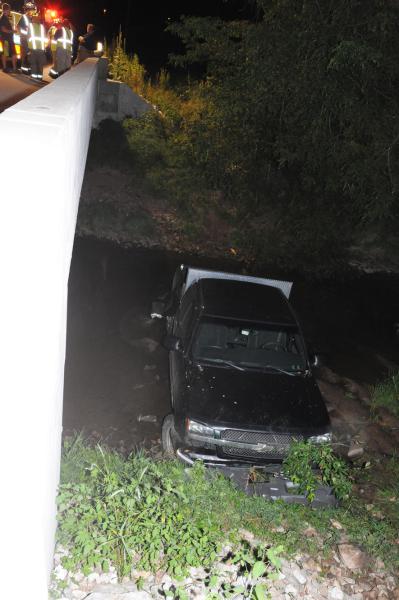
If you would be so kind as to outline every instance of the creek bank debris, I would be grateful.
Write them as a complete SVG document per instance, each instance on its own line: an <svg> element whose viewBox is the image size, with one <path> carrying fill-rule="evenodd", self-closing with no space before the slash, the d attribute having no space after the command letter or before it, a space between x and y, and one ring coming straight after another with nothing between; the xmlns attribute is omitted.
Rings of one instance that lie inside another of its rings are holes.
<svg viewBox="0 0 399 600"><path fill-rule="evenodd" d="M265 585L272 600L292 600L292 598L302 598L308 600L366 600L399 598L398 580L386 571L380 560L372 568L367 556L356 546L346 544L345 553L339 546L330 558L313 558L305 554L298 554L292 559L281 558L273 580L261 576L257 581ZM222 587L242 585L243 579L238 563L233 563L229 558L232 549L230 545L226 545L222 554L218 558L212 570L214 588L209 588L210 570L191 566L188 576L179 580L172 577L163 571L153 573L133 569L130 577L124 577L123 582L118 582L115 568L111 565L108 574L97 569L87 576L80 572L69 572L60 565L61 558L67 551L59 546L55 555L54 576L64 584L64 590L52 596L57 600L143 600L173 598L183 598L201 600L209 598L229 598ZM361 552L362 559L355 570L345 563L349 556L359 556ZM243 536L253 544L258 543L252 533L243 531ZM238 594L235 598L245 598L244 594Z"/></svg>

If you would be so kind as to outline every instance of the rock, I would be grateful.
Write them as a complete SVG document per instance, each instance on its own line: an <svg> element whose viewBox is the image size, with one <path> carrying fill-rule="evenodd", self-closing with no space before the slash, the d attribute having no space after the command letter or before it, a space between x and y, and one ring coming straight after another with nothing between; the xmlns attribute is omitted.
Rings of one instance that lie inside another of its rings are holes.
<svg viewBox="0 0 399 600"><path fill-rule="evenodd" d="M140 422L156 423L157 422L157 418L156 415L143 415L139 414L137 417L137 421Z"/></svg>
<svg viewBox="0 0 399 600"><path fill-rule="evenodd" d="M190 567L189 570L190 575L193 579L200 580L204 580L206 577L206 573L203 567Z"/></svg>
<svg viewBox="0 0 399 600"><path fill-rule="evenodd" d="M355 459L361 457L364 453L364 448L361 446L353 444L352 446L352 443L348 450L347 456L351 459Z"/></svg>
<svg viewBox="0 0 399 600"><path fill-rule="evenodd" d="M67 578L68 574L68 572L60 563L59 566L58 564L54 570L54 573L58 580L64 581Z"/></svg>
<svg viewBox="0 0 399 600"><path fill-rule="evenodd" d="M315 528L311 526L308 526L304 531L303 529L303 534L307 537L315 537L317 536L317 532Z"/></svg>
<svg viewBox="0 0 399 600"><path fill-rule="evenodd" d="M341 578L342 574L342 570L341 568L334 565L332 565L329 572L335 577L339 579Z"/></svg>
<svg viewBox="0 0 399 600"><path fill-rule="evenodd" d="M364 568L367 562L367 557L365 553L359 548L351 544L338 544L338 551L340 558L342 562L348 569L355 570L360 570Z"/></svg>
<svg viewBox="0 0 399 600"><path fill-rule="evenodd" d="M344 594L342 590L338 587L334 587L328 591L328 598L332 600L343 600L344 598Z"/></svg>
<svg viewBox="0 0 399 600"><path fill-rule="evenodd" d="M309 558L304 562L302 564L303 568L307 570L307 571L311 571L312 573L317 572L321 572L322 568L321 567L313 558Z"/></svg>
<svg viewBox="0 0 399 600"><path fill-rule="evenodd" d="M331 526L338 530L343 530L344 528L342 524L336 520L332 519L330 519Z"/></svg>
<svg viewBox="0 0 399 600"><path fill-rule="evenodd" d="M84 600L87 596L87 592L82 590L77 589L72 591L72 599L75 600Z"/></svg>
<svg viewBox="0 0 399 600"><path fill-rule="evenodd" d="M133 592L137 591L137 587L132 581L130 587L128 584L118 585L119 584L103 583L97 584L93 589L93 593L112 594L119 593Z"/></svg>
<svg viewBox="0 0 399 600"><path fill-rule="evenodd" d="M245 529L240 529L239 532L241 539L250 543L254 541L255 537L255 535L251 532Z"/></svg>
<svg viewBox="0 0 399 600"><path fill-rule="evenodd" d="M285 586L285 590L286 597L290 598L290 594L292 596L296 596L298 595L298 591L296 587L295 587L291 584L287 584L289 585Z"/></svg>
<svg viewBox="0 0 399 600"><path fill-rule="evenodd" d="M273 532L281 533L285 533L286 531L286 529L282 526L280 526L282 525L278 526L272 529Z"/></svg>
<svg viewBox="0 0 399 600"><path fill-rule="evenodd" d="M127 592L119 591L119 592L115 590L111 597L109 593L95 592L87 596L87 600L151 600L152 597L151 594L145 591L139 591Z"/></svg>
<svg viewBox="0 0 399 600"><path fill-rule="evenodd" d="M375 562L375 566L374 568L381 574L385 569L385 565L383 561L379 558L377 558L377 559Z"/></svg>
<svg viewBox="0 0 399 600"><path fill-rule="evenodd" d="M385 581L387 588L389 591L393 591L395 589L396 583L395 578L391 576L388 576Z"/></svg>
<svg viewBox="0 0 399 600"><path fill-rule="evenodd" d="M307 578L304 574L304 573L299 570L293 570L292 575L295 579L300 585L304 585L307 582Z"/></svg>
<svg viewBox="0 0 399 600"><path fill-rule="evenodd" d="M100 583L100 577L99 573L95 572L91 572L87 577L87 579L89 583Z"/></svg>

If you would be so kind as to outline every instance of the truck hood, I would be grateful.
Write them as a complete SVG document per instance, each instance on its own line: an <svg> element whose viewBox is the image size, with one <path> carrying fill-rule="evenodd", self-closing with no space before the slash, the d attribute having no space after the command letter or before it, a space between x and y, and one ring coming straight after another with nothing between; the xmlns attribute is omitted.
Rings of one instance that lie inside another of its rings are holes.
<svg viewBox="0 0 399 600"><path fill-rule="evenodd" d="M293 376L277 373L253 371L246 371L204 366L202 371L195 367L191 372L187 388L187 414L191 418L210 425L244 428L254 428L264 430L300 432L311 434L324 433L328 428L330 423L327 411L319 390L313 377Z"/></svg>

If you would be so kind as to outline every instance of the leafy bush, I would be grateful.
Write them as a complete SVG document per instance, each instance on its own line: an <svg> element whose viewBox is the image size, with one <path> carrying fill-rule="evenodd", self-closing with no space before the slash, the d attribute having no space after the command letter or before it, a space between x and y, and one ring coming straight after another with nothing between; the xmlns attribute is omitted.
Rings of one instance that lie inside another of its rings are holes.
<svg viewBox="0 0 399 600"><path fill-rule="evenodd" d="M386 408L399 418L399 372L392 374L384 381L374 386L371 396L371 408L372 412L375 412L377 408L382 407Z"/></svg>
<svg viewBox="0 0 399 600"><path fill-rule="evenodd" d="M351 491L352 485L347 464L340 458L335 455L331 446L327 444L314 444L307 442L295 442L291 445L289 453L284 462L284 472L292 479L293 483L298 484L300 492L306 494L310 502L314 499L316 489L320 483L331 486L336 496L340 499L347 499Z"/></svg>
<svg viewBox="0 0 399 600"><path fill-rule="evenodd" d="M65 565L72 570L84 568L87 573L96 565L106 566L110 561L122 573L128 573L132 565L147 564L161 565L176 573L182 572L191 563L186 560L187 553L194 559L193 564L209 565L211 574L212 552L228 538L235 547L234 557L246 552L240 533L241 528L251 531L259 542L251 556L252 565L259 560L273 566L272 553L283 544L287 555L303 552L319 557L321 540L323 554L327 556L338 540L339 531L331 527L331 519L338 520L345 529L351 542L362 545L371 556L379 557L396 572L399 566L399 546L395 543L399 524L398 505L398 462L396 458L354 472L355 482L363 488L370 479L374 490L377 484L378 494L374 501L375 510L370 511L369 500L356 494L356 487L344 506L333 509L314 510L309 506L266 501L263 497L251 497L236 489L228 479L208 471L200 464L188 470L175 461L155 461L140 455L126 458L116 452L87 444L81 435L65 441L61 465L61 476L58 539L70 553ZM337 467L336 459L328 450L326 462L330 465L329 481L335 476L342 494L349 493L350 482ZM309 454L306 461L297 456L292 467L292 477L312 479ZM184 548L176 547L180 542L180 527L187 532L187 522L191 528L191 537ZM310 525L318 531L318 537L307 537L303 532ZM170 542L158 530L164 518ZM167 547L176 552L177 565L171 564ZM177 524L176 530L170 529L178 513L184 517ZM148 556L152 549L155 553L155 563ZM375 511L383 514L383 518L374 516ZM155 531L155 541L151 536L152 527ZM264 557L265 542L268 551ZM167 491L172 484L172 492Z"/></svg>
<svg viewBox="0 0 399 600"><path fill-rule="evenodd" d="M95 451L85 451L92 462L84 460L79 466L75 461L64 466L73 477L72 481L61 483L58 498L58 540L65 546L71 549L71 554L64 561L64 566L69 569L81 568L87 574L97 566L106 571L111 563L115 566L120 578L129 574L133 565L150 570L161 567L178 576L182 576L188 566L210 565L215 558L221 529L212 521L204 519L195 510L185 493L182 469L178 478L171 476L161 463L156 463L141 455L131 456L126 462L118 454L103 450L99 445ZM204 470L200 466L194 469L194 477L204 481ZM79 457L76 447L68 449Z"/></svg>

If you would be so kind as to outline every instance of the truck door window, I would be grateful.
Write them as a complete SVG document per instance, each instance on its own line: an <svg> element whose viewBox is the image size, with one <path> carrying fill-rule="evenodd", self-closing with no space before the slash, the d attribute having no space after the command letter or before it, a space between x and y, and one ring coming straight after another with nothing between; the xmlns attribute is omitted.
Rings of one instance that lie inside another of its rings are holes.
<svg viewBox="0 0 399 600"><path fill-rule="evenodd" d="M195 316L196 285L192 285L183 297L178 315L176 335L182 339L184 348L187 348L191 336L193 323Z"/></svg>

